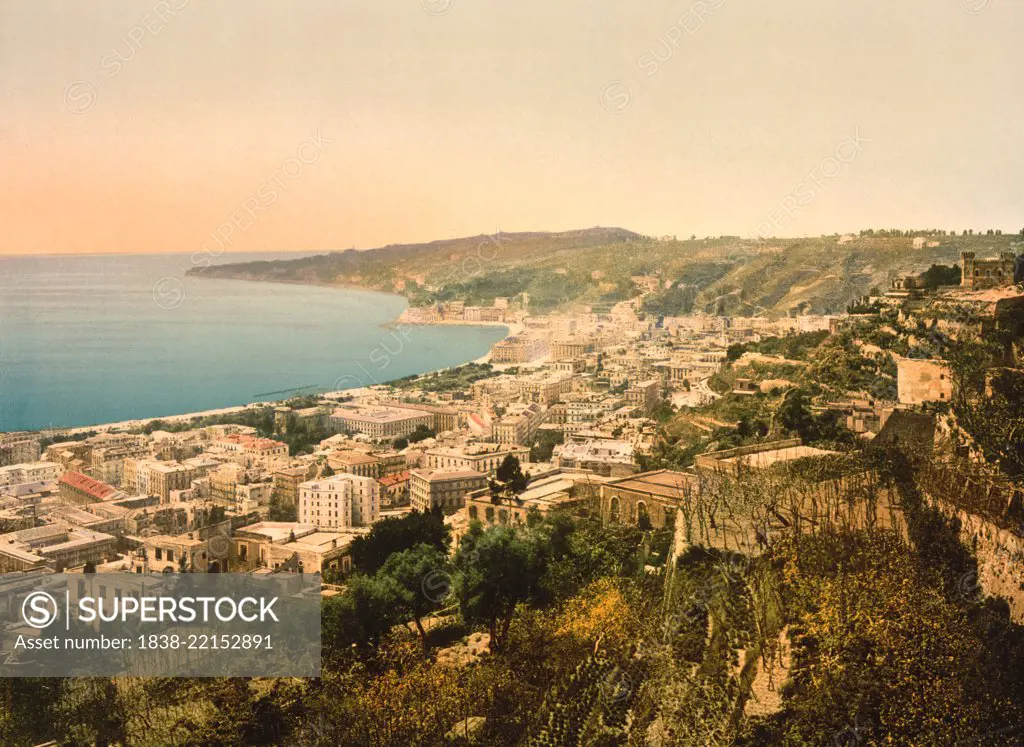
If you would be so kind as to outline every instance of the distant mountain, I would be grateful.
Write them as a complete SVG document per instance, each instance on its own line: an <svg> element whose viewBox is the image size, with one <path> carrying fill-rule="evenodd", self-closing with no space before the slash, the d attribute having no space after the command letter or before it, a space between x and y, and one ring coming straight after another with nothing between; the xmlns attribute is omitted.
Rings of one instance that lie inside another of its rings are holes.
<svg viewBox="0 0 1024 747"><path fill-rule="evenodd" d="M978 257L993 256L1004 250L1021 253L1024 240L1016 235L949 236L936 233L901 236L873 235L758 240L729 237L683 240L649 238L622 228L596 228L556 233L542 232L500 233L414 244L391 245L365 251L350 250L291 260L260 261L196 268L193 273L224 278L361 287L404 294L413 305L457 299L473 304L490 304L495 297L529 296L531 311L585 306L601 309L639 294L641 285L647 285L643 308L656 315L698 312L738 315L839 312L874 288L885 289L898 274L923 271L933 264L959 263L961 251L975 251ZM645 283L633 282L634 276L650 276Z"/></svg>

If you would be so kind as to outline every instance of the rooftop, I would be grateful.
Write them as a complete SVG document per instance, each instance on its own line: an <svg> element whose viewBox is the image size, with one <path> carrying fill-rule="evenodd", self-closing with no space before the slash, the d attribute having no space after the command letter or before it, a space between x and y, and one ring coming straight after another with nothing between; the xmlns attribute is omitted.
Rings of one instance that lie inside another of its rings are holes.
<svg viewBox="0 0 1024 747"><path fill-rule="evenodd" d="M71 471L64 474L60 482L73 488L85 492L97 500L101 501L109 497L117 492L115 488L105 483L98 481L78 472Z"/></svg>
<svg viewBox="0 0 1024 747"><path fill-rule="evenodd" d="M351 406L343 406L335 409L333 413L333 417L363 421L383 423L398 422L414 418L425 418L424 412L419 410L384 406L371 407Z"/></svg>
<svg viewBox="0 0 1024 747"><path fill-rule="evenodd" d="M431 482L438 482L461 479L473 479L475 478L484 479L485 475L474 470L440 470L421 469L413 470L410 474Z"/></svg>
<svg viewBox="0 0 1024 747"><path fill-rule="evenodd" d="M666 470L659 470L638 474L605 483L609 486L674 499L679 499L696 485L696 477L689 473L678 472Z"/></svg>

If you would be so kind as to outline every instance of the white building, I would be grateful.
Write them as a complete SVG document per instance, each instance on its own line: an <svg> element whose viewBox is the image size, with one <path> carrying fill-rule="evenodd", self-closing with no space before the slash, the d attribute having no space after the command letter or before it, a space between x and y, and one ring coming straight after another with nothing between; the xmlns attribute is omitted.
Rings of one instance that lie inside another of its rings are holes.
<svg viewBox="0 0 1024 747"><path fill-rule="evenodd" d="M298 510L299 523L311 524L321 528L344 529L373 524L380 516L380 485L375 479L351 474L340 474L329 478L304 482L299 485Z"/></svg>
<svg viewBox="0 0 1024 747"><path fill-rule="evenodd" d="M394 438L406 436L412 433L420 426L431 428L434 422L433 414L405 408L381 406L364 407L349 405L343 405L334 410L331 417L332 426L337 430L365 434L373 438Z"/></svg>
<svg viewBox="0 0 1024 747"><path fill-rule="evenodd" d="M0 487L10 486L58 479L64 471L60 465L52 462L39 461L33 462L16 464L0 468Z"/></svg>

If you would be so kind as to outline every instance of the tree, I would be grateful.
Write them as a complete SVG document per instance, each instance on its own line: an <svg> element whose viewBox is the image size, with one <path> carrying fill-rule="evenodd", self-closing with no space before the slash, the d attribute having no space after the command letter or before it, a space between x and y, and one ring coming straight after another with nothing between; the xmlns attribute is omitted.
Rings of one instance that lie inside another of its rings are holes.
<svg viewBox="0 0 1024 747"><path fill-rule="evenodd" d="M207 521L207 525L214 525L222 522L226 520L226 511L224 507L219 505L214 505L210 509Z"/></svg>
<svg viewBox="0 0 1024 747"><path fill-rule="evenodd" d="M550 460L555 446L564 443L564 431L558 430L539 430L531 447L530 456L530 462L546 462Z"/></svg>
<svg viewBox="0 0 1024 747"><path fill-rule="evenodd" d="M268 520L276 522L293 522L297 521L297 507L293 504L285 502L276 496L272 496L269 504L268 515Z"/></svg>
<svg viewBox="0 0 1024 747"><path fill-rule="evenodd" d="M810 410L810 400L808 394L800 389L794 389L787 393L777 410L776 415L779 426L786 431L798 433L804 439L809 440L813 432L814 422L813 416Z"/></svg>
<svg viewBox="0 0 1024 747"><path fill-rule="evenodd" d="M432 429L424 425L420 424L416 428L407 438L408 443L415 443L435 436L436 432Z"/></svg>
<svg viewBox="0 0 1024 747"><path fill-rule="evenodd" d="M448 560L444 552L430 544L419 544L411 549L392 554L378 572L377 576L392 579L397 595L397 603L402 612L411 617L415 624L425 651L427 644L422 618L439 608L450 586L450 578L447 573Z"/></svg>
<svg viewBox="0 0 1024 747"><path fill-rule="evenodd" d="M387 518L374 523L369 534L360 536L353 540L351 547L351 555L355 568L365 574L373 574L384 565L391 555L423 543L446 552L450 541L450 529L444 524L443 515L439 510L423 513L414 511L400 518Z"/></svg>
<svg viewBox="0 0 1024 747"><path fill-rule="evenodd" d="M934 290L940 286L955 285L959 285L961 278L961 268L957 265L945 265L933 264L930 268L923 273L923 277L925 288Z"/></svg>
<svg viewBox="0 0 1024 747"><path fill-rule="evenodd" d="M509 453L504 459L496 471L496 480L508 491L515 493L519 493L526 489L527 485L527 479L523 472L518 458Z"/></svg>
<svg viewBox="0 0 1024 747"><path fill-rule="evenodd" d="M355 645L376 645L385 634L396 624L400 622L396 613L400 592L393 579L387 576L369 576L357 574L350 578L345 593L323 600L321 610L322 638L327 647L340 651Z"/></svg>
<svg viewBox="0 0 1024 747"><path fill-rule="evenodd" d="M100 747L125 743L128 706L119 695L119 689L113 679L103 678L70 678L65 680L60 699L56 705L54 715L58 731L64 744L88 744Z"/></svg>
<svg viewBox="0 0 1024 747"><path fill-rule="evenodd" d="M490 636L490 646L493 651L499 650L506 641L509 628L517 605L530 599L540 590L540 583L548 562L547 552L541 537L533 531L500 526L490 527L485 531L476 524L464 538L454 561L455 570L454 588L463 618L468 623L486 623Z"/></svg>

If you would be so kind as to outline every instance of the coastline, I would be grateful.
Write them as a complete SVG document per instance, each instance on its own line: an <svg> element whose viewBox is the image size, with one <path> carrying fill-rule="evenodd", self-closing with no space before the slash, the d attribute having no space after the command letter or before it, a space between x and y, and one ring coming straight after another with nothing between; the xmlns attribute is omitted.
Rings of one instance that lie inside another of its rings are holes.
<svg viewBox="0 0 1024 747"><path fill-rule="evenodd" d="M264 400L194 412L185 412L76 426L24 429L28 432L48 434L76 435L90 432L105 433L139 429L155 421L174 423L186 422L198 418L235 413L266 406L276 406L288 400ZM229 278L210 276L211 279L274 283L354 290L398 297L406 301L406 307L397 317L381 325L382 328L395 328L403 323L402 318L410 308L407 297L399 293L378 290L350 284L292 281L281 281L251 278L233 277ZM503 327L507 330L503 340L522 332L525 326L518 322L472 321L449 320L424 324L404 322L418 326L435 326ZM489 351L477 358L446 366L425 370L415 375L419 377L453 369L471 363L489 363L491 355ZM323 397L361 395L371 390L365 387L354 388L321 393Z"/></svg>

